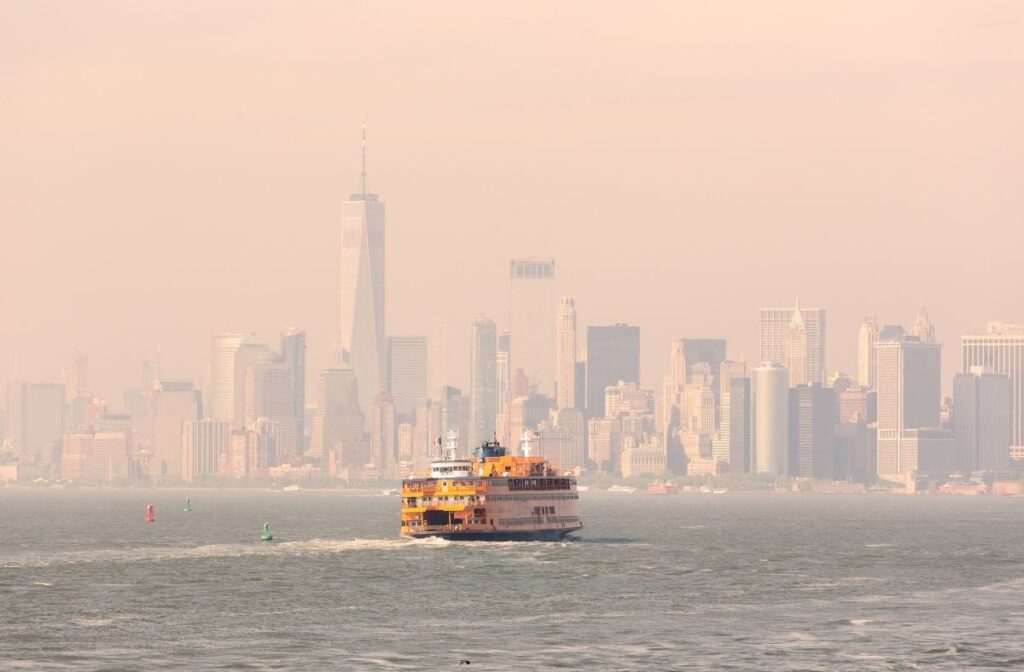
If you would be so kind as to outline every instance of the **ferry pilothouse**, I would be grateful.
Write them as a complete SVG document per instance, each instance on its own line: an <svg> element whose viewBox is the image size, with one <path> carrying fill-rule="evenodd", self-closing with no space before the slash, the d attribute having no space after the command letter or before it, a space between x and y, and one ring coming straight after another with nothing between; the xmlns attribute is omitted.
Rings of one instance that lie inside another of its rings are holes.
<svg viewBox="0 0 1024 672"><path fill-rule="evenodd" d="M439 460L432 461L429 477L409 477L402 481L401 534L413 537L438 537L463 540L555 540L582 528L576 480L573 475L560 473L556 466L531 453L530 432L525 431L520 446L521 456L508 455L507 450L496 441L486 442L476 449L470 459L457 459L457 433L450 432Z"/></svg>

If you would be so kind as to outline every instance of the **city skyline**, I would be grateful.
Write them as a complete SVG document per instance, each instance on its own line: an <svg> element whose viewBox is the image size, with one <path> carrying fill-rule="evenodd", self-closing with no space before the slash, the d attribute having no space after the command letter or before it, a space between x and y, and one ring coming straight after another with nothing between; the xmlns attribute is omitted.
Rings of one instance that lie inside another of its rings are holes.
<svg viewBox="0 0 1024 672"><path fill-rule="evenodd" d="M197 7L158 25L99 3L55 18L28 4L3 7L2 82L13 103L0 108L0 124L20 131L6 137L0 219L11 229L0 274L5 329L0 332L0 379L54 380L77 350L90 354L93 390L110 399L137 382L139 363L148 359L166 377L203 379L210 333L255 333L269 340L289 323L307 330L310 372L326 367L338 328L336 231L339 204L359 188L358 129L365 120L373 139L371 188L389 198L388 266L403 273L389 282L387 323L392 334L428 334L433 316L445 315L451 380L468 385L469 320L476 314L502 315L508 259L540 255L558 259L557 294L576 298L580 325L625 322L642 326L644 385L660 384L663 344L684 336L725 338L752 362L758 341L749 317L763 306L790 305L794 297L829 311L829 368L855 373L857 327L867 313L881 324L910 322L905 315L924 302L943 342L943 371L955 370L954 340L995 320L1020 321L1013 297L991 289L1011 286L1022 199L1012 169L1023 95L1014 75L1021 49L1013 28L990 27L996 8L974 7L962 13L873 7L832 16L806 5L808 25L794 26L761 8L727 40L718 29L730 21L721 7L645 7L617 19L616 39L585 40L569 50L558 30L569 9L537 6L541 20L413 9L416 19L393 28L402 49L375 49L367 34L331 39L349 21L375 26L388 22L380 7L267 9L246 24L225 52L212 34L192 35ZM452 69L447 55L419 62L423 48L447 37L480 46L480 57ZM535 58L524 58L506 33L489 45L499 22L515 25L539 45ZM584 35L605 35L608 15L596 11L577 25ZM772 50L753 25L767 25L795 50ZM274 43L280 67L268 73L256 44ZM77 30L42 30L49 20L60 26L97 25L95 42ZM170 57L183 34L197 46L189 58ZM661 291L678 287L664 301L636 301L638 291ZM938 231L972 231L967 250ZM463 90L496 116L483 123L475 104L463 104ZM698 64L722 62L714 78ZM203 8L226 22L232 10ZM860 33L870 33L874 49L862 49ZM81 67L50 55L75 54ZM815 35L839 35L825 47Z"/></svg>

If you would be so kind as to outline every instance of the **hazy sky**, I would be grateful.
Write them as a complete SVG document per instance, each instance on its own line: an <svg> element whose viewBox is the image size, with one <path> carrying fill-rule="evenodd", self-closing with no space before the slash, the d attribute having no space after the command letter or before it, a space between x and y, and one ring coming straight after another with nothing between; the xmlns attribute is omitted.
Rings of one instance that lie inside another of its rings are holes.
<svg viewBox="0 0 1024 672"><path fill-rule="evenodd" d="M163 375L201 379L209 360L210 336L215 331L253 331L273 341L285 324L307 329L311 378L324 363L339 325L339 204L358 184L360 123L369 122L371 186L388 204L389 332L429 334L433 315L447 315L451 371L457 385L468 377L469 320L478 313L504 316L508 258L528 255L556 257L560 292L576 296L580 325L618 321L641 325L644 383L655 386L668 366L669 340L687 335L729 337L731 352L756 360L757 307L801 302L828 309L828 369L854 371L857 327L865 314L910 326L920 302L927 304L944 350L944 386L958 365L959 335L983 330L988 319L1023 321L1024 177L1024 8L1014 2L734 2L588 3L180 2L59 2L6 0L0 4L0 383L13 375L16 360L28 380L55 380L78 348L89 355L94 390L120 407L121 387L138 383L140 363L160 350ZM538 328L551 329L553 316L538 316Z"/></svg>

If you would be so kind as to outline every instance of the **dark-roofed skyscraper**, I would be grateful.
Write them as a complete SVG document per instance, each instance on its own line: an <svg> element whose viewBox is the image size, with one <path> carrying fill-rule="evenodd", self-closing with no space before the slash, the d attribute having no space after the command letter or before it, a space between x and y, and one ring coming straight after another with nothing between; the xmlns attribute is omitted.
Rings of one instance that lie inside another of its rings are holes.
<svg viewBox="0 0 1024 672"><path fill-rule="evenodd" d="M620 381L640 384L640 334L639 327L620 323L612 325L587 327L587 416L601 418L605 412L605 388L616 384Z"/></svg>

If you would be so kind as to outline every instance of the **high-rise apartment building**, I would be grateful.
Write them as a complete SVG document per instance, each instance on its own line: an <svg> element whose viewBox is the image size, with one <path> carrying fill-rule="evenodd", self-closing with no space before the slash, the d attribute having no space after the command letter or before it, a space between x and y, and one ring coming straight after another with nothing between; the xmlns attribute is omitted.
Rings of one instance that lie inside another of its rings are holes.
<svg viewBox="0 0 1024 672"><path fill-rule="evenodd" d="M1018 460L1024 459L1024 325L995 322L989 322L986 335L966 335L961 338L962 372L969 372L972 367L985 367L990 371L1008 376L1010 380L1011 450L1011 458L1018 464Z"/></svg>
<svg viewBox="0 0 1024 672"><path fill-rule="evenodd" d="M881 341L876 344L877 364L877 469L880 477L892 480L901 480L918 469L916 435L907 434L910 430L939 427L940 395L940 344L925 343L912 336Z"/></svg>
<svg viewBox="0 0 1024 672"><path fill-rule="evenodd" d="M576 396L576 388L577 338L575 300L570 297L560 297L556 322L556 365L555 392L556 404L558 408L575 408Z"/></svg>
<svg viewBox="0 0 1024 672"><path fill-rule="evenodd" d="M954 381L953 407L955 412L955 435L957 446L955 457L955 467L963 473L976 470L1001 471L1009 467L1012 428L1011 419L1011 382L1009 376L992 372L984 367L971 367L970 372L956 374Z"/></svg>
<svg viewBox="0 0 1024 672"><path fill-rule="evenodd" d="M385 336L386 277L385 272L385 206L376 194L368 192L366 178L366 143L364 130L363 139L363 158L360 191L351 195L342 207L341 272L341 331L339 339L342 363L351 365L358 380L361 410L368 411L374 398L385 386L384 373L386 365Z"/></svg>
<svg viewBox="0 0 1024 672"><path fill-rule="evenodd" d="M183 427L185 422L199 420L202 412L202 402L200 393L191 381L159 379L156 383L150 399L151 443L151 450L153 457L151 477L157 481L175 481L182 479L182 447Z"/></svg>
<svg viewBox="0 0 1024 672"><path fill-rule="evenodd" d="M555 341L552 337L551 319L556 315L555 272L555 263L553 259L528 259L511 259L510 268L509 301L509 320L511 364L514 369L522 369L538 393L551 394L555 376Z"/></svg>
<svg viewBox="0 0 1024 672"><path fill-rule="evenodd" d="M398 416L404 420L412 420L415 415L415 409L418 404L428 397L428 339L424 336L392 336L387 339L388 381L387 390L391 396Z"/></svg>
<svg viewBox="0 0 1024 672"><path fill-rule="evenodd" d="M497 324L493 319L481 317L474 320L472 325L470 361L470 436L465 437L471 449L477 447L484 441L491 440L495 433L498 414L498 345Z"/></svg>
<svg viewBox="0 0 1024 672"><path fill-rule="evenodd" d="M640 340L639 327L619 323L606 326L590 326L587 330L587 405L586 412L588 417L605 417L605 391L607 387L616 385L620 382L640 384Z"/></svg>
<svg viewBox="0 0 1024 672"><path fill-rule="evenodd" d="M753 419L753 458L752 472L782 475L786 473L787 468L789 417L789 377L785 367L775 362L767 361L752 370Z"/></svg>
<svg viewBox="0 0 1024 672"><path fill-rule="evenodd" d="M774 362L784 366L797 367L796 375L810 383L825 384L825 332L826 322L824 309L801 307L798 300L794 308L764 308L760 310L760 353L762 362ZM800 325L794 329L794 323ZM792 370L788 375L795 375Z"/></svg>

